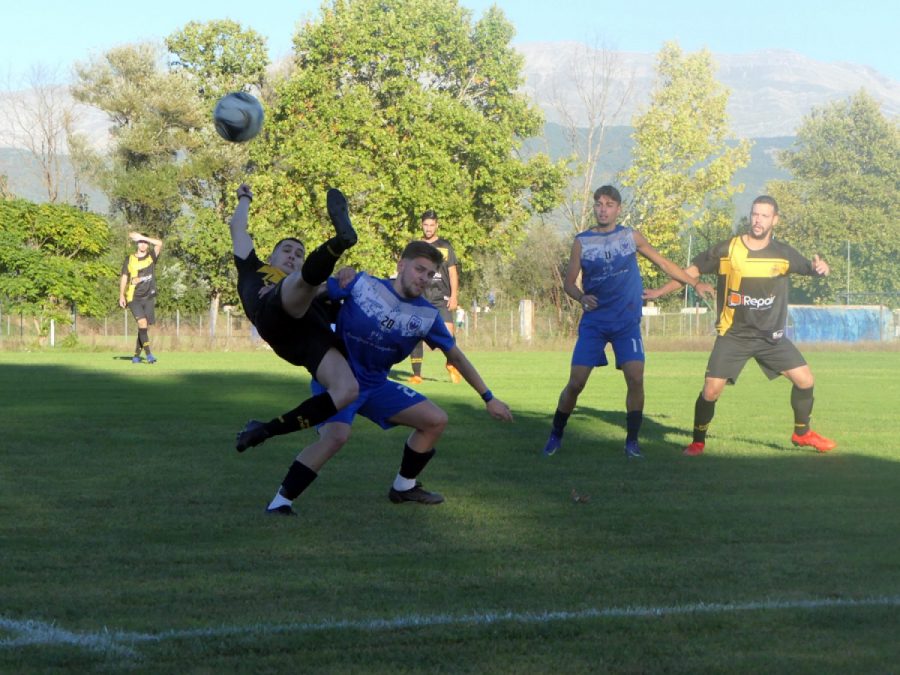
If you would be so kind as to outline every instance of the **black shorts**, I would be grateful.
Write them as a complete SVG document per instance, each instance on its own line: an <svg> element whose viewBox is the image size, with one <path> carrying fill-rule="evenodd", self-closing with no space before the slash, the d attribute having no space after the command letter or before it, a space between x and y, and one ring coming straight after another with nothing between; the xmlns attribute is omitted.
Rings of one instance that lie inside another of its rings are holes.
<svg viewBox="0 0 900 675"><path fill-rule="evenodd" d="M344 349L338 336L331 330L327 314L315 300L305 315L298 319L292 317L285 312L281 304L281 282L274 290L265 295L257 305L253 323L262 339L266 341L277 355L293 365L305 367L314 376L327 351L333 348L344 354Z"/></svg>
<svg viewBox="0 0 900 675"><path fill-rule="evenodd" d="M135 297L128 303L128 307L137 321L145 317L149 326L155 323L155 295L141 298Z"/></svg>
<svg viewBox="0 0 900 675"><path fill-rule="evenodd" d="M770 380L779 376L782 372L806 365L806 361L795 345L786 338L775 340L759 337L736 337L727 335L717 337L707 365L706 376L725 379L732 384L736 382L741 371L748 360L754 358L764 373Z"/></svg>

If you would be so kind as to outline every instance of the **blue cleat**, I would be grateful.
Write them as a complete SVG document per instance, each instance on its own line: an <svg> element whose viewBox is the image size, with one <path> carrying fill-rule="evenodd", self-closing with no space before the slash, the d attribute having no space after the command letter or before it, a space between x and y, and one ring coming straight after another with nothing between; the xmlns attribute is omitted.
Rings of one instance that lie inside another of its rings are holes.
<svg viewBox="0 0 900 675"><path fill-rule="evenodd" d="M625 447L625 454L627 458L643 458L638 441L636 440L626 440Z"/></svg>
<svg viewBox="0 0 900 675"><path fill-rule="evenodd" d="M551 456L557 452L560 449L562 436L555 431L551 431L549 438L543 450L543 456Z"/></svg>
<svg viewBox="0 0 900 675"><path fill-rule="evenodd" d="M142 363L142 358L139 356L134 356L131 361L134 364L138 364Z"/></svg>
<svg viewBox="0 0 900 675"><path fill-rule="evenodd" d="M147 354L147 363L150 364L155 364L157 361L156 357L152 354Z"/></svg>

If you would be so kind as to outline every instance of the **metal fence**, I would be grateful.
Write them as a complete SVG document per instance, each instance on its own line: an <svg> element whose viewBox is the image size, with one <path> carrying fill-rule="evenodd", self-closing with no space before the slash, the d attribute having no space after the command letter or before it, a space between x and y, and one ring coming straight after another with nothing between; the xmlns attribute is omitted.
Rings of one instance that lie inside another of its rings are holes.
<svg viewBox="0 0 900 675"><path fill-rule="evenodd" d="M490 348L570 346L576 337L580 311L557 311L545 308L536 308L531 301L521 301L519 307L466 312L456 324L456 336L461 345ZM136 324L129 310L119 310L101 319L73 315L70 321L44 323L43 327L33 318L0 308L0 348L16 348L25 346L109 348L132 350L137 336ZM156 313L156 322L150 329L150 338L157 349L178 349L191 350L252 348L261 344L251 324L241 312L231 310L219 312L214 323L208 313L191 315ZM646 315L641 327L647 337L692 337L712 335L714 318L709 312Z"/></svg>
<svg viewBox="0 0 900 675"><path fill-rule="evenodd" d="M531 300L522 300L517 307L471 310L460 315L456 325L457 339L462 346L473 348L533 348L537 349L571 347L576 337L581 313L575 310L556 311L552 308L536 306ZM0 308L0 348L13 349L33 346L107 348L129 351L134 347L137 334L136 324L129 310L119 310L99 320L73 315L71 320L41 326L34 319ZM241 311L228 309L218 313L214 323L208 313L190 315L157 313L157 322L150 329L151 342L159 349L182 350L238 350L264 346L250 323ZM685 308L678 312L660 312L652 307L645 309L641 330L647 339L704 340L715 335L715 313L705 308ZM900 313L894 311L890 329L883 332L883 341L900 339Z"/></svg>

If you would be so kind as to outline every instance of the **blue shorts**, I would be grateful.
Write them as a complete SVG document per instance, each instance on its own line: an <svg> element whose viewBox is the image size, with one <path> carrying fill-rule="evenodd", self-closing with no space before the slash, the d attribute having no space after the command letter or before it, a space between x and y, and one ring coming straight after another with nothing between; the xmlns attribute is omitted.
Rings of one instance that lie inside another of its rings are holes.
<svg viewBox="0 0 900 675"><path fill-rule="evenodd" d="M609 365L605 352L606 344L611 343L616 359L616 366L619 370L624 363L631 361L645 362L645 356L639 322L626 325L604 326L582 321L579 327L578 338L573 352L571 366L577 366L596 367Z"/></svg>
<svg viewBox="0 0 900 675"><path fill-rule="evenodd" d="M428 400L425 396L406 386L396 382L388 381L375 388L361 389L358 397L353 403L342 409L322 424L339 422L351 425L357 413L369 419L384 429L389 429L397 425L387 422L391 417L423 401ZM314 395L325 392L326 388L313 379L310 386Z"/></svg>

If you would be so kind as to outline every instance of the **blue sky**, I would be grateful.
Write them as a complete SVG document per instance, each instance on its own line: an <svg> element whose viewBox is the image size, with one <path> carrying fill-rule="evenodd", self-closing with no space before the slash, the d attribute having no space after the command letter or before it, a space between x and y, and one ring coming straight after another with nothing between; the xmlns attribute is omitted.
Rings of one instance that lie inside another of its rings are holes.
<svg viewBox="0 0 900 675"><path fill-rule="evenodd" d="M624 51L656 53L665 40L676 39L687 52L706 47L715 53L741 54L764 49L787 49L823 62L843 61L869 66L900 82L900 0L882 0L758 0L752 3L736 0L619 0L464 0L460 2L478 17L492 4L499 5L517 29L516 42L574 40ZM75 61L83 61L113 46L145 40L160 40L191 20L234 19L266 36L273 58L290 54L291 38L298 20L318 15L320 0L259 0L157 0L135 3L100 0L16 0L5 12L7 36L0 43L0 86L15 88L36 64L60 74L63 80Z"/></svg>

